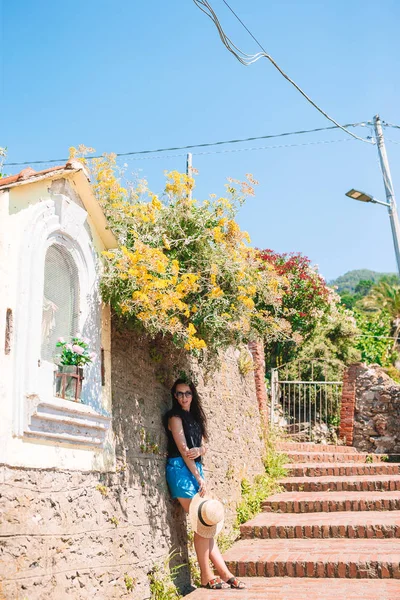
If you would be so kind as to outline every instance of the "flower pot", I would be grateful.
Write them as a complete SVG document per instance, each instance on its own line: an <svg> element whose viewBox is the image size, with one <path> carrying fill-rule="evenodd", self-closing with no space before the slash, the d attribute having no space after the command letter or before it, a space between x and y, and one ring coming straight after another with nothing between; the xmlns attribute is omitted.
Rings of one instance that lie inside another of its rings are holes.
<svg viewBox="0 0 400 600"><path fill-rule="evenodd" d="M83 374L83 369L84 368L72 365L59 365L55 374L55 395L61 398L74 401L79 403L82 388Z"/></svg>

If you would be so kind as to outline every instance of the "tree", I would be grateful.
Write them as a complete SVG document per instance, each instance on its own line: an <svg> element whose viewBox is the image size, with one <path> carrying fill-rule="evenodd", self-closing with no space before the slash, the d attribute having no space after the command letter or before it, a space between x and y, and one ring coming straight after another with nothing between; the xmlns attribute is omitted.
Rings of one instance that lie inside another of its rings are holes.
<svg viewBox="0 0 400 600"><path fill-rule="evenodd" d="M366 296L374 285L374 283L372 280L368 279L369 280L360 280L358 284L356 285L355 290L355 295L359 295L359 298Z"/></svg>
<svg viewBox="0 0 400 600"><path fill-rule="evenodd" d="M314 368L314 377L326 378L330 380L341 380L344 366L360 360L360 352L356 347L357 336L359 332L352 312L347 310L337 302L332 302L329 310L318 322L311 336L297 347L295 358L301 362L301 376L307 379L311 374L311 369ZM292 370L289 369L289 376L296 375L297 366L293 363ZM311 362L317 358L320 362L311 366Z"/></svg>
<svg viewBox="0 0 400 600"><path fill-rule="evenodd" d="M394 350L397 344L397 339L400 332L400 286L391 284L390 282L384 280L373 286L368 295L367 295L358 303L361 310L368 312L377 313L386 312L391 320L394 341L392 345Z"/></svg>
<svg viewBox="0 0 400 600"><path fill-rule="evenodd" d="M340 294L340 299L342 304L346 309L353 310L357 301L360 299L358 295L350 292L345 291Z"/></svg>
<svg viewBox="0 0 400 600"><path fill-rule="evenodd" d="M354 293L356 285L362 280L371 280L375 283L377 283L384 277L388 276L390 277L394 275L381 273L366 269L356 270L350 271L330 282L329 283L330 286L335 288L340 295L344 292ZM397 284L399 281L397 277Z"/></svg>
<svg viewBox="0 0 400 600"><path fill-rule="evenodd" d="M285 281L278 314L289 322L293 333L292 337L288 339L271 340L266 346L266 357L270 366L277 366L288 361L295 356L298 351L298 344L308 339L312 334L321 318L330 311L331 302L337 302L337 295L331 290L307 257L299 253L282 254L266 249L258 252L264 264L265 270L274 269Z"/></svg>
<svg viewBox="0 0 400 600"><path fill-rule="evenodd" d="M339 293L341 299L341 303L348 309L353 310L358 302L369 293L372 288L374 284L373 280L367 279L369 280L360 280L355 287L354 293L347 290L347 289Z"/></svg>
<svg viewBox="0 0 400 600"><path fill-rule="evenodd" d="M368 364L372 364L376 363L384 367L391 366L394 357L392 349L393 343L391 337L391 317L385 310L378 313L364 313L356 312L355 317L360 333L357 339L356 347L361 353L361 360Z"/></svg>

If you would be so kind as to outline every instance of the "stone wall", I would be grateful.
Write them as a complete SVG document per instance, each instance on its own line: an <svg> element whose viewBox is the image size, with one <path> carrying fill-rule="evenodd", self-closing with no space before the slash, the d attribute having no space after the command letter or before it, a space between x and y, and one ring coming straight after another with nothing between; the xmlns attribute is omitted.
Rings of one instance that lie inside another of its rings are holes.
<svg viewBox="0 0 400 600"><path fill-rule="evenodd" d="M253 372L243 376L238 371L238 353L232 350L224 355L219 370L214 373L189 360L185 354L172 351L164 341L154 342L133 332L119 331L114 327L112 338L113 423L116 442L117 472L110 473L23 469L0 466L0 575L0 597L9 600L69 600L129 598L143 600L150 597L147 574L157 562L161 563L173 548L179 553L174 562L180 564L187 560L187 540L186 519L177 502L170 499L164 477L166 440L161 424L161 416L170 406L169 387L182 370L194 376L208 416L210 440L205 462L205 471L210 490L225 503L227 527L232 523L236 503L240 497L240 482L243 477L251 479L262 470L262 438ZM183 567L180 571L180 586L184 591L189 585L189 570ZM133 581L133 590L127 589Z"/></svg>
<svg viewBox="0 0 400 600"><path fill-rule="evenodd" d="M347 379L352 382L354 401L351 397L350 388L348 395L342 399L342 416L347 409L347 427L352 430L352 445L363 452L375 453L400 454L400 386L393 381L378 365L367 365L359 363L351 366L348 370Z"/></svg>

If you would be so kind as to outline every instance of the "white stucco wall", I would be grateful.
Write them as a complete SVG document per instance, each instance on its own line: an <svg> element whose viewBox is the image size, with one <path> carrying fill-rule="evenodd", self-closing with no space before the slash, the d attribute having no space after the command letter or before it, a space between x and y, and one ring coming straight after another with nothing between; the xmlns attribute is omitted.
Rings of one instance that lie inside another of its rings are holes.
<svg viewBox="0 0 400 600"><path fill-rule="evenodd" d="M87 216L85 229L74 225L74 211L84 219L83 205L78 196L79 188L73 178L66 186L47 179L0 192L0 463L15 466L88 470L112 469L114 465L114 446L109 419L105 415L111 415L110 346L110 315L108 307L98 305L102 315L101 344L103 348L106 378L105 385L96 387L95 410L89 406L53 398L52 386L43 389L37 350L40 336L43 290L44 259L48 235L64 235L77 243L82 250L82 261L99 265L98 257L105 246L94 222ZM5 353L5 328L7 308L12 310L14 326L11 338L11 352ZM32 425L34 419L51 424L51 433L42 436ZM94 282L98 291L99 275L92 267L92 280L88 280L89 294L94 294ZM87 316L83 315L82 330ZM57 195L61 188L65 196ZM65 432L73 430L73 434Z"/></svg>

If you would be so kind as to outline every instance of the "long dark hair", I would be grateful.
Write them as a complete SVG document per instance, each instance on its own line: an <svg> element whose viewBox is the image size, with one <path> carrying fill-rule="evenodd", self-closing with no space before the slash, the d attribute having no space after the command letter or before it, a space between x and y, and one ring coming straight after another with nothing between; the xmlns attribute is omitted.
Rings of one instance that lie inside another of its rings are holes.
<svg viewBox="0 0 400 600"><path fill-rule="evenodd" d="M190 412L198 423L200 424L202 431L202 435L206 441L208 439L207 426L207 419L202 406L200 398L194 385L192 382L189 382L179 377L174 383L171 389L172 403L172 410L176 410L183 411L178 401L175 396L176 392L176 389L179 384L183 384L188 385L192 393L192 401L190 407Z"/></svg>

